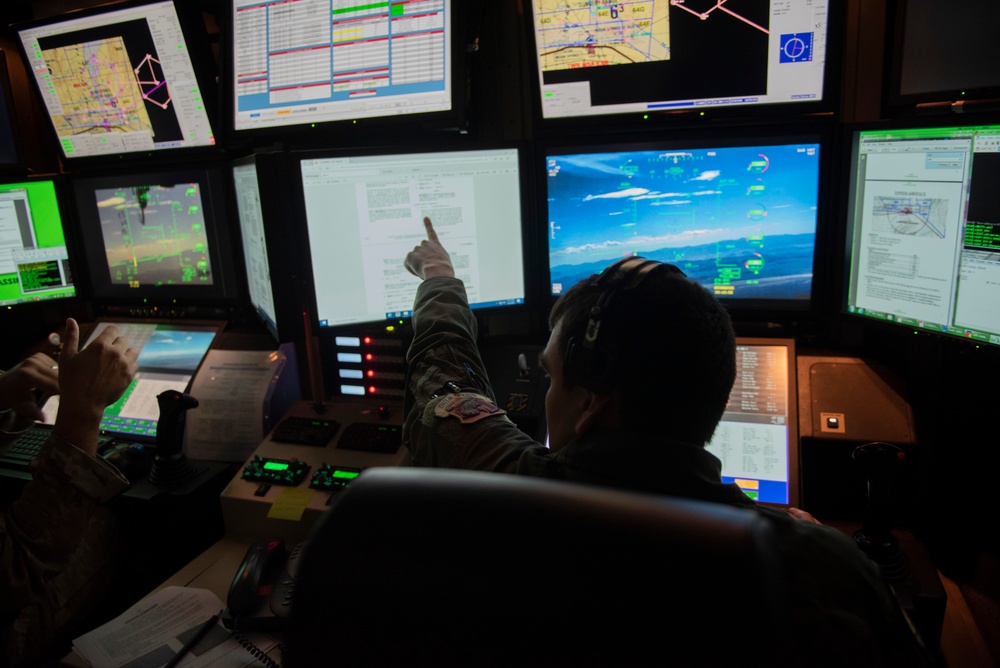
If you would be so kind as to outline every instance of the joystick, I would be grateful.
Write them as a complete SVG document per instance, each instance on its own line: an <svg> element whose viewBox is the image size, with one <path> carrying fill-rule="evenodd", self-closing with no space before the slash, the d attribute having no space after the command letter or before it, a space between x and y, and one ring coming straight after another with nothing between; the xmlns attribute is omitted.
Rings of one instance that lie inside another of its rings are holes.
<svg viewBox="0 0 1000 668"><path fill-rule="evenodd" d="M173 390L168 390L158 395L157 399L160 411L156 435L157 449L148 479L152 484L162 487L173 487L183 484L196 476L196 472L182 451L186 410L198 406L198 401L189 395Z"/></svg>
<svg viewBox="0 0 1000 668"><path fill-rule="evenodd" d="M879 567L884 577L890 581L902 581L908 576L908 568L898 542L891 529L890 509L893 483L899 468L905 460L905 454L899 446L883 442L871 442L856 447L852 453L852 460L860 466L866 477L867 485L867 503L863 527L852 535L856 543Z"/></svg>

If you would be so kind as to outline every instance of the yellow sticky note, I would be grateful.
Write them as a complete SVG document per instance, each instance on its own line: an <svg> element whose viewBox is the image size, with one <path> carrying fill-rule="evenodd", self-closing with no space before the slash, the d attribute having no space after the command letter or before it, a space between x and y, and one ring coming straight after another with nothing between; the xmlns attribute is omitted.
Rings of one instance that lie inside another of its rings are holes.
<svg viewBox="0 0 1000 668"><path fill-rule="evenodd" d="M300 520L314 492L311 488L293 488L289 487L283 489L268 511L268 518L296 521Z"/></svg>

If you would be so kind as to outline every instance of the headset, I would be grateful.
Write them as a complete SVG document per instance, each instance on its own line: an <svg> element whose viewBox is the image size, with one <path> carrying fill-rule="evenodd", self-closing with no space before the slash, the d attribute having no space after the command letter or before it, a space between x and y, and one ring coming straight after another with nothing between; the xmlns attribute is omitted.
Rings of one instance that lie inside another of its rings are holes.
<svg viewBox="0 0 1000 668"><path fill-rule="evenodd" d="M590 281L590 286L604 288L589 313L589 320L583 337L575 336L568 341L564 361L564 376L569 383L582 386L589 390L602 394L609 394L613 386L613 355L607 347L600 345L599 339L602 323L606 323L616 296L620 293L635 289L649 276L657 272L677 274L681 276L687 275L676 266L637 256L630 256L611 265Z"/></svg>

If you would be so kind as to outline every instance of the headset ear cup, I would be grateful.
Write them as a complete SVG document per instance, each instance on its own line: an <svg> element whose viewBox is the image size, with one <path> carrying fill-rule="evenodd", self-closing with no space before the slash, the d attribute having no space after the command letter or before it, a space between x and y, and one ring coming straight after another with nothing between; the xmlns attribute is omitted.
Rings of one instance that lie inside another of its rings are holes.
<svg viewBox="0 0 1000 668"><path fill-rule="evenodd" d="M579 337L574 337L569 340L564 360L563 375L567 382L572 385L579 385L589 390L604 393L610 392L610 383L607 353L603 349L586 345Z"/></svg>

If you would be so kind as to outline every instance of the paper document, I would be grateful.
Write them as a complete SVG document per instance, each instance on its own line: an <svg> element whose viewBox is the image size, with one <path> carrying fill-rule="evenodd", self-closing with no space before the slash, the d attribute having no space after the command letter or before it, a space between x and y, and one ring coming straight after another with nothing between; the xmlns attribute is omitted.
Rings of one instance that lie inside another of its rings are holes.
<svg viewBox="0 0 1000 668"><path fill-rule="evenodd" d="M72 649L93 666L112 668L139 666L153 668L166 665L212 616L220 613L224 606L214 593L205 589L172 586L163 589L142 600L112 621L74 640ZM223 668L248 666L256 663L254 657L219 623L191 648L178 665L187 668ZM245 636L262 651L267 652L276 647L277 641L269 636L257 633Z"/></svg>
<svg viewBox="0 0 1000 668"><path fill-rule="evenodd" d="M263 440L266 402L286 362L286 356L280 351L244 351L210 350L191 386L190 395L199 401L199 407L189 410L186 420L186 453L189 458L203 460L242 462L248 459Z"/></svg>

